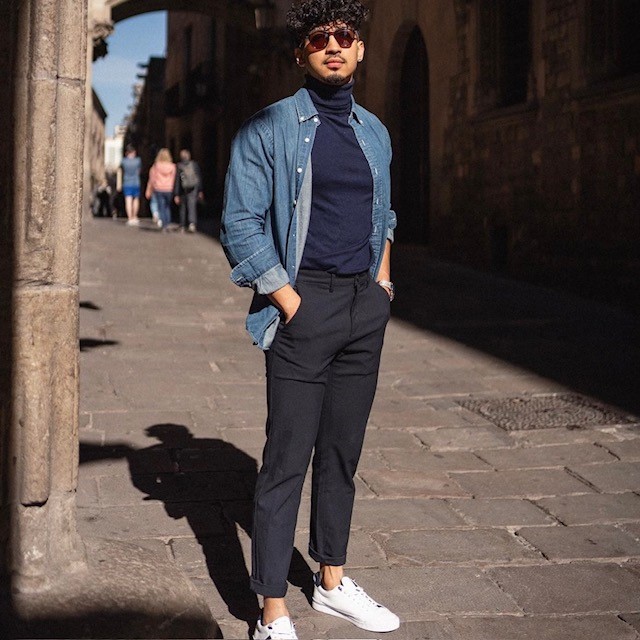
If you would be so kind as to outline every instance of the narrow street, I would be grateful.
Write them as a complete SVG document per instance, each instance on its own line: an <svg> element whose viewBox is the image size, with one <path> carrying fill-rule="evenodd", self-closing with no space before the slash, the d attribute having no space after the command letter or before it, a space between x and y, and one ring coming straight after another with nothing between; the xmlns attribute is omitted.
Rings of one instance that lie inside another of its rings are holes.
<svg viewBox="0 0 640 640"><path fill-rule="evenodd" d="M640 640L640 415L638 327L623 313L557 293L426 259L422 251L397 248L394 272L398 292L384 350L380 384L357 477L357 496L348 564L350 575L402 618L401 629L384 637L394 639L471 640L559 639ZM264 361L243 329L251 292L234 287L220 243L205 234L161 233L151 226L127 227L119 220L84 218L82 235L80 463L78 497L80 530L84 537L107 537L147 547L176 563L203 593L226 638L244 638L259 609L248 588L251 498L264 440ZM290 579L290 607L301 638L371 638L375 635L313 611L307 601L314 565L307 555L309 503L303 500Z"/></svg>

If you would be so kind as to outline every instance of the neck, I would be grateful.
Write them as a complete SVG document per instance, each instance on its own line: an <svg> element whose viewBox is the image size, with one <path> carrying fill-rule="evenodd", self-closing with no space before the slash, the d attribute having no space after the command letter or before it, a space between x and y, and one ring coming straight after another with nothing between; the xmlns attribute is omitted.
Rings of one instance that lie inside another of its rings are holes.
<svg viewBox="0 0 640 640"><path fill-rule="evenodd" d="M305 86L319 111L329 111L339 113L348 113L351 111L352 99L352 95L354 83L351 81L342 85L333 85L325 83L311 76L306 76Z"/></svg>

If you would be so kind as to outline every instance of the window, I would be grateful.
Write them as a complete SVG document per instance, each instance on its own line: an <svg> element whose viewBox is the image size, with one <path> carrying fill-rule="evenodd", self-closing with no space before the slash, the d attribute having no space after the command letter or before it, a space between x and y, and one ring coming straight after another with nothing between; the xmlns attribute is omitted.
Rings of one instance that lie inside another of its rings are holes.
<svg viewBox="0 0 640 640"><path fill-rule="evenodd" d="M611 77L640 73L640 2L636 0L589 0L588 10L587 61L591 77L595 80Z"/></svg>
<svg viewBox="0 0 640 640"><path fill-rule="evenodd" d="M192 67L192 41L193 31L191 25L184 30L184 59L183 61L184 65L185 77L188 75Z"/></svg>
<svg viewBox="0 0 640 640"><path fill-rule="evenodd" d="M477 95L480 110L498 107L504 107L527 102L529 94L529 82L531 66L531 0L478 0L479 49L479 83Z"/></svg>

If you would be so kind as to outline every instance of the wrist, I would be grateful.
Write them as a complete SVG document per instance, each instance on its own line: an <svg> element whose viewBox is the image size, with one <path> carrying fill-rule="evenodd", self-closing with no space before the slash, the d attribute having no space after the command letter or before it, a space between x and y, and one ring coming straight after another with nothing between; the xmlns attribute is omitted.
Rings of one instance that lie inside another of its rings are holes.
<svg viewBox="0 0 640 640"><path fill-rule="evenodd" d="M377 280L377 284L382 287L386 290L389 296L390 301L393 301L395 294L395 289L394 284L390 280L384 279Z"/></svg>

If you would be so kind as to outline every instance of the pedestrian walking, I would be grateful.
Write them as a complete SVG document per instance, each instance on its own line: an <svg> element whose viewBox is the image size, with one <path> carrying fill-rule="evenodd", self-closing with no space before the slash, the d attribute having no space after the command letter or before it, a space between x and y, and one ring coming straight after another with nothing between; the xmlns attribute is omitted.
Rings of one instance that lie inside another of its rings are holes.
<svg viewBox="0 0 640 640"><path fill-rule="evenodd" d="M124 157L121 162L119 174L120 182L125 202L125 209L127 217L127 224L131 226L136 226L140 223L138 218L140 199L140 191L141 187L140 180L141 160L137 155L136 149L133 145L129 144L126 148Z"/></svg>
<svg viewBox="0 0 640 640"><path fill-rule="evenodd" d="M167 148L162 148L158 153L154 163L150 169L145 195L148 200L155 198L158 217L157 226L166 229L171 220L171 205L173 192L177 171L170 152Z"/></svg>
<svg viewBox="0 0 640 640"><path fill-rule="evenodd" d="M95 217L106 217L111 215L111 188L106 179L102 180L97 188L92 205L92 212Z"/></svg>
<svg viewBox="0 0 640 640"><path fill-rule="evenodd" d="M197 211L198 201L203 199L201 170L197 162L192 159L190 150L182 149L179 154L180 160L177 166L177 174L174 187L174 202L179 205L180 227L183 232L186 228L189 232L195 232L197 225Z"/></svg>
<svg viewBox="0 0 640 640"><path fill-rule="evenodd" d="M306 0L291 7L286 24L295 41L296 62L306 73L305 85L296 94L264 109L247 121L234 139L226 184L221 236L235 283L255 290L246 325L255 343L266 352L267 404L267 438L254 498L251 589L263 596L263 609L253 635L256 640L297 638L285 600L288 573L303 482L313 453L309 554L320 566L314 577L312 608L350 621L358 627L377 633L398 629L399 617L373 599L344 572L355 491L354 478L377 383L380 355L394 291L390 275L390 255L396 218L390 206L390 174L391 146L387 130L376 117L353 101L354 73L366 52L359 30L369 10L358 0Z"/></svg>

